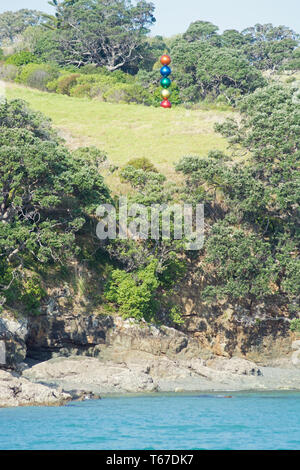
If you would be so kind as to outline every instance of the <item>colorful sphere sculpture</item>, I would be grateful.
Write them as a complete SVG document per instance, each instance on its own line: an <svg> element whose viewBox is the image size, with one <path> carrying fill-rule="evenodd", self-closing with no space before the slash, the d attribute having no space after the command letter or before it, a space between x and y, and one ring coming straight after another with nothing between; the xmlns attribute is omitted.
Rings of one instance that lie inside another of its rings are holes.
<svg viewBox="0 0 300 470"><path fill-rule="evenodd" d="M171 59L170 56L169 56L165 54L165 55L162 56L160 60L161 64L163 65L167 65L167 66L171 63Z"/></svg>
<svg viewBox="0 0 300 470"><path fill-rule="evenodd" d="M169 98L171 94L168 88L170 87L172 82L171 81L169 77L168 79L169 75L173 72L169 66L171 62L171 58L167 55L163 55L160 60L162 67L160 70L160 72L162 76L160 83L163 89L162 89L161 93L163 100L161 103L161 107L166 108L164 109L170 108L172 107L171 103L169 100Z"/></svg>

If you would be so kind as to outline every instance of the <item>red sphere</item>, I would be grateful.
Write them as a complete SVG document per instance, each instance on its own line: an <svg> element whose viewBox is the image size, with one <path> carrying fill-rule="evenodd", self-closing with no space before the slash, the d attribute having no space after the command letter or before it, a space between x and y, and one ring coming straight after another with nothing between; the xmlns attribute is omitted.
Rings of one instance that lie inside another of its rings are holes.
<svg viewBox="0 0 300 470"><path fill-rule="evenodd" d="M162 56L160 60L161 64L167 66L171 63L171 59L170 56L165 54L165 55Z"/></svg>
<svg viewBox="0 0 300 470"><path fill-rule="evenodd" d="M164 100L162 101L160 106L166 109L169 108L173 107L172 106L170 101L166 99L167 100Z"/></svg>

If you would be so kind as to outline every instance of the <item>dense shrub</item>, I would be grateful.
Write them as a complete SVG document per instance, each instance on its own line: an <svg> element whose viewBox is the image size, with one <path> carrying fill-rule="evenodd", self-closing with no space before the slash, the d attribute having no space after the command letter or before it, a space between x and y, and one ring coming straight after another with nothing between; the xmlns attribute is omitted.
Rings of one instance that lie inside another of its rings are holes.
<svg viewBox="0 0 300 470"><path fill-rule="evenodd" d="M293 319L290 324L290 329L291 331L300 333L300 319Z"/></svg>
<svg viewBox="0 0 300 470"><path fill-rule="evenodd" d="M75 73L68 75L64 75L58 78L55 91L61 94L70 95L70 92L73 87L77 84L77 80L80 76L80 74L73 74Z"/></svg>
<svg viewBox="0 0 300 470"><path fill-rule="evenodd" d="M140 157L142 158L135 158L128 161L127 166L130 166L135 168L136 169L140 169L144 171L148 171L157 173L157 170L154 165L149 159L145 157Z"/></svg>
<svg viewBox="0 0 300 470"><path fill-rule="evenodd" d="M56 78L59 74L58 67L44 64L28 64L23 66L16 80L18 82L28 86L42 90L47 90L47 83L52 80Z"/></svg>
<svg viewBox="0 0 300 470"><path fill-rule="evenodd" d="M160 284L156 274L157 264L157 260L152 260L144 269L140 269L135 273L127 273L119 269L112 271L111 280L106 289L106 298L117 305L125 318L133 317L137 319L143 319L151 320L154 316L156 312L157 306L155 299L155 295Z"/></svg>
<svg viewBox="0 0 300 470"><path fill-rule="evenodd" d="M41 268L52 263L60 264L64 259L76 256L81 250L76 234L86 225L90 228L90 216L94 216L97 206L103 202L110 202L109 192L99 171L99 158L94 149L71 153L61 145L59 139L51 128L48 120L41 114L29 110L24 102L18 99L10 102L4 101L0 106L0 201L0 284L0 304L16 300L16 289L21 289L21 301L33 309L44 294L36 281L23 282L28 271L34 271L37 265ZM8 297L10 289L12 296Z"/></svg>
<svg viewBox="0 0 300 470"><path fill-rule="evenodd" d="M25 65L31 63L37 63L40 61L39 60L32 52L22 51L14 54L7 59L5 63L20 66Z"/></svg>
<svg viewBox="0 0 300 470"><path fill-rule="evenodd" d="M38 278L34 277L27 279L23 284L22 289L22 293L18 299L24 304L25 308L28 312L33 313L39 308L41 301L47 294L45 290L42 287L40 282Z"/></svg>
<svg viewBox="0 0 300 470"><path fill-rule="evenodd" d="M2 79L8 81L14 81L17 76L18 72L18 68L17 66L3 63L1 64L0 65L0 79Z"/></svg>
<svg viewBox="0 0 300 470"><path fill-rule="evenodd" d="M83 84L78 84L71 89L70 92L70 96L79 98L88 97L90 98L91 96L91 84L86 83L86 84L81 83Z"/></svg>
<svg viewBox="0 0 300 470"><path fill-rule="evenodd" d="M103 96L104 100L109 102L122 103L134 103L150 105L151 103L151 98L148 91L139 85L135 84L128 84L118 83L110 88Z"/></svg>

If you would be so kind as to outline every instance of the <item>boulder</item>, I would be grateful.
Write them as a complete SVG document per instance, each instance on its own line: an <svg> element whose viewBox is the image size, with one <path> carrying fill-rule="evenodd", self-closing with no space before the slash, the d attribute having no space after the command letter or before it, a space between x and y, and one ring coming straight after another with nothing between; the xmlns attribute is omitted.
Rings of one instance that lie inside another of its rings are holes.
<svg viewBox="0 0 300 470"><path fill-rule="evenodd" d="M33 383L22 377L8 371L0 370L0 407L9 407L35 405L35 406L44 405L61 405L66 403L73 398L72 396L59 390L40 384Z"/></svg>

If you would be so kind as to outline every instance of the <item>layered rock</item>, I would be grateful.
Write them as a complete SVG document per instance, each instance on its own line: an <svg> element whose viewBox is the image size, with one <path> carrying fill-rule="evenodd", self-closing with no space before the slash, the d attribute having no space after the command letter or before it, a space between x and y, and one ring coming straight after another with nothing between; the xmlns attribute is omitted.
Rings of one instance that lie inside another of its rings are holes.
<svg viewBox="0 0 300 470"><path fill-rule="evenodd" d="M27 357L38 360L46 360L52 357L59 356L68 356L77 354L91 356L97 356L106 342L106 335L108 330L113 327L113 321L112 317L92 314L83 314L79 315L67 312L63 313L58 310L54 310L49 308L48 313L35 317L30 318L27 342Z"/></svg>

